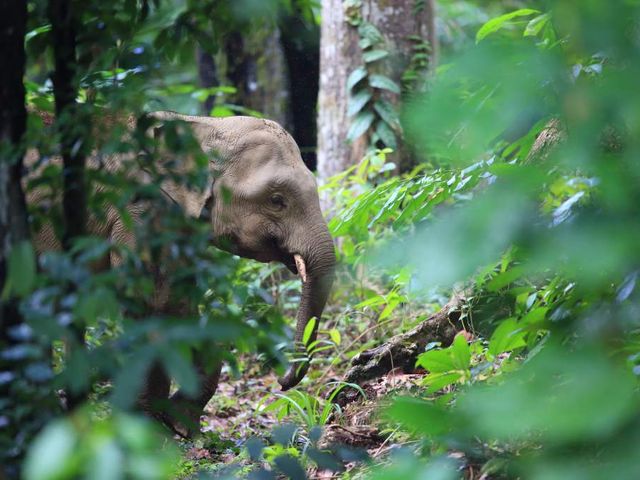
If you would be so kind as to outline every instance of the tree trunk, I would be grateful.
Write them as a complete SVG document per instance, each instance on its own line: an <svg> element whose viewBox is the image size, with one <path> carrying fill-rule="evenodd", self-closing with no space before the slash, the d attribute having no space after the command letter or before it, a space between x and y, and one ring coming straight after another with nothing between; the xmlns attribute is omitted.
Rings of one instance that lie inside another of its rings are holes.
<svg viewBox="0 0 640 480"><path fill-rule="evenodd" d="M49 6L55 69L52 77L56 111L56 118L61 140L60 148L63 161L63 203L64 233L62 241L65 250L70 250L73 239L84 234L86 222L86 204L85 167L86 153L89 149L88 142L89 123L76 102L78 88L75 29L77 20L71 0L50 0Z"/></svg>
<svg viewBox="0 0 640 480"><path fill-rule="evenodd" d="M360 145L348 145L346 139L350 123L347 113L348 93L346 83L349 75L362 61L361 51L358 45L358 32L347 23L342 0L323 0L320 48L320 75L318 99L318 114L317 169L320 180L325 181L333 175L347 168L359 160L363 151Z"/></svg>
<svg viewBox="0 0 640 480"><path fill-rule="evenodd" d="M290 15L282 16L279 21L280 37L287 68L288 84L291 99L289 106L292 127L291 132L301 150L303 160L307 166L312 171L316 169L316 151L317 133L316 124L318 91L320 70L319 55L320 30L317 24L308 22L303 19L302 14L299 10L294 10Z"/></svg>
<svg viewBox="0 0 640 480"><path fill-rule="evenodd" d="M204 88L211 88L219 85L216 65L213 56L209 53L198 47L196 50L196 54L198 69L198 74L200 86ZM215 97L210 94L202 105L203 114L208 117L214 105Z"/></svg>
<svg viewBox="0 0 640 480"><path fill-rule="evenodd" d="M27 0L0 0L0 48L3 64L0 70L0 292L4 291L8 278L8 260L13 250L26 241L28 250L29 232L25 199L21 181L25 148L23 141L26 125L25 91L22 80L25 72L24 40L27 17ZM33 342L29 327L25 324L19 309L19 301L10 290L9 296L0 295L0 351L14 354L5 356L0 361L0 370L3 374L3 380L0 384L0 398L3 424L0 430L0 478L20 478L20 465L26 449L33 437L47 420L49 410L41 402L41 394L45 387L35 385L27 367L37 365L32 351L38 347L24 344ZM15 354L28 348L32 352L24 356Z"/></svg>
<svg viewBox="0 0 640 480"><path fill-rule="evenodd" d="M236 94L231 97L232 101L237 104L243 106L247 106L250 89L250 65L253 61L245 51L245 45L243 33L239 31L233 31L225 36L224 45L224 49L226 56L226 75L229 81L236 89Z"/></svg>
<svg viewBox="0 0 640 480"><path fill-rule="evenodd" d="M289 128L288 104L289 96L285 62L280 41L280 34L277 28L268 27L251 31L237 30L229 32L224 38L224 56L222 68L220 68L230 85L234 86L238 92L228 99L236 105L256 111L288 128Z"/></svg>
<svg viewBox="0 0 640 480"><path fill-rule="evenodd" d="M64 226L62 242L63 247L67 252L71 249L76 238L85 234L87 213L87 190L85 182L85 173L86 153L92 148L89 144L90 118L76 102L79 81L77 73L76 44L76 26L78 19L77 4L69 0L50 0L48 13L51 24L52 42L55 68L52 76L56 115L56 123L60 137L60 151L63 161L63 220ZM68 339L70 349L75 344L82 347L84 343L84 327L73 322L70 328L73 338ZM86 399L87 392L68 392L67 405L72 410Z"/></svg>
<svg viewBox="0 0 640 480"><path fill-rule="evenodd" d="M366 133L350 144L347 143L347 134L352 120L347 113L349 94L347 87L347 78L358 67L364 65L358 29L354 24L368 22L377 28L382 35L382 48L390 54L377 64L374 73L382 73L399 85L403 84L403 75L412 64L413 56L417 51L418 38L424 42L430 52L429 69L434 66L436 55L433 0L418 2L414 0L364 0L360 2L337 0L323 0L320 54L320 81L318 103L318 172L321 182L359 162L370 142ZM385 91L379 93L397 107L400 100L400 94ZM371 71L372 62L366 66Z"/></svg>
<svg viewBox="0 0 640 480"><path fill-rule="evenodd" d="M3 53L3 67L0 71L0 293L4 290L7 279L9 254L14 246L29 239L29 234L25 198L21 185L24 149L22 141L26 128L25 90L22 82L25 66L25 55L23 46L25 31L27 6L25 1L9 0L0 0L0 49ZM8 331L12 327L22 322L16 299L0 297L0 338L3 344L11 341Z"/></svg>

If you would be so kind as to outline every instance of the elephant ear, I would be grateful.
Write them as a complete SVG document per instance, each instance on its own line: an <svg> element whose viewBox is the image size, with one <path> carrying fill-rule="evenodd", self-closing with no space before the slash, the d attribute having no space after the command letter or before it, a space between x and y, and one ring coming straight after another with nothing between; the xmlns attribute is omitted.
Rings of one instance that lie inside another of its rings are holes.
<svg viewBox="0 0 640 480"><path fill-rule="evenodd" d="M190 188L182 182L176 182L169 178L163 181L161 187L163 194L170 200L180 206L188 216L201 219L210 218L213 204L213 191L214 177L217 173L211 168L208 168L206 183L204 189ZM168 163L172 163L171 169L173 176L185 176L197 166L191 157L186 157L186 161L182 162L178 165L169 158L161 159L161 164ZM154 139L160 139L165 133L165 125L161 123L155 125L150 132ZM155 118L161 121L165 119L154 114ZM209 162L210 167L213 162Z"/></svg>

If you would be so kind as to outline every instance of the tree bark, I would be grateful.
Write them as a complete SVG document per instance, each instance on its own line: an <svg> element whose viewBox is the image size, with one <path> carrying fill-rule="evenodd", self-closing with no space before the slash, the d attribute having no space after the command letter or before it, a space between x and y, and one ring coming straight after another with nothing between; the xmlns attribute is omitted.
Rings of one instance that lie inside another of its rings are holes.
<svg viewBox="0 0 640 480"><path fill-rule="evenodd" d="M368 145L364 135L350 145L346 141L351 121L347 114L348 99L347 80L350 73L363 63L357 28L348 23L345 8L353 9L354 2L348 4L340 0L323 0L320 54L320 81L318 103L318 173L321 181L325 181L330 177L359 162ZM430 66L434 66L437 50L434 23L434 0L428 0L419 4L413 0L399 0L392 2L385 0L362 0L359 13L363 21L373 24L383 35L386 49L389 53L384 65L383 73L400 85L404 71L410 63L414 50L415 41L410 37L417 36L430 44L431 51ZM396 106L401 98L398 94L384 93Z"/></svg>
<svg viewBox="0 0 640 480"><path fill-rule="evenodd" d="M361 51L358 45L358 32L347 23L342 0L322 0L322 18L320 44L320 74L318 100L318 113L317 168L319 180L323 181L359 161L362 150L361 146L347 144L347 133L351 122L347 114L348 94L346 83L349 75L362 61ZM326 198L322 205L326 208Z"/></svg>
<svg viewBox="0 0 640 480"><path fill-rule="evenodd" d="M241 30L232 30L224 36L224 65L220 68L229 83L237 89L236 94L229 97L230 102L242 107L257 111L266 117L276 121L288 129L289 125L288 106L289 95L285 61L280 42L279 29L269 26L265 28L248 31L247 25Z"/></svg>
<svg viewBox="0 0 640 480"><path fill-rule="evenodd" d="M4 279L4 256L15 243L29 238L25 199L20 180L22 173L22 158L24 154L24 147L21 142L26 129L25 89L22 80L25 69L25 54L23 45L26 25L26 2L17 0L0 0L0 48L3 58L3 66L0 70L0 149L0 230L0 266L0 279Z"/></svg>
<svg viewBox="0 0 640 480"><path fill-rule="evenodd" d="M23 142L26 126L25 89L22 81L25 70L24 42L27 16L27 0L0 0L0 48L3 64L0 70L0 293L4 290L8 277L8 259L13 249L19 244L30 240L25 199L21 181L25 148ZM0 434L0 478L19 478L21 460L26 448L35 434L43 425L47 415L41 405L30 407L24 405L26 396L30 402L35 402L34 387L30 378L24 375L25 363L33 363L33 358L22 359L8 357L1 359L0 368L4 377L0 387L0 398L3 404L2 415L4 421ZM22 317L19 307L19 301L10 293L8 297L0 296L0 352L17 351L26 341L24 332L29 330Z"/></svg>
<svg viewBox="0 0 640 480"><path fill-rule="evenodd" d="M0 71L0 292L3 291L7 277L7 260L12 249L18 243L29 239L29 233L25 197L21 185L24 149L22 141L26 128L25 90L22 81L25 68L25 55L23 46L26 24L27 7L25 1L9 0L0 0L0 49L3 53L3 67ZM0 299L0 325L2 329L0 333L3 341L9 341L7 334L9 328L22 322L15 299Z"/></svg>
<svg viewBox="0 0 640 480"><path fill-rule="evenodd" d="M224 49L226 56L226 75L231 84L236 88L236 93L231 99L236 103L243 106L247 106L250 89L250 67L251 59L245 51L245 45L243 33L237 30L231 32L225 36L224 45Z"/></svg>
<svg viewBox="0 0 640 480"><path fill-rule="evenodd" d="M86 152L90 150L89 142L91 127L90 116L80 108L76 101L79 82L77 71L78 64L76 56L76 27L79 17L78 12L73 9L78 6L70 0L50 0L48 12L51 28L54 62L53 82L56 116L55 120L60 138L60 153L63 160L63 222L64 226L62 242L64 250L68 252L72 249L74 240L85 234L87 214L87 191L85 177ZM72 349L74 344L82 348L84 344L84 327L72 322L70 329L72 337L69 341L68 347ZM87 392L68 392L67 405L69 409L74 409L86 400ZM69 291L73 290L74 286L69 286Z"/></svg>
<svg viewBox="0 0 640 480"><path fill-rule="evenodd" d="M50 18L55 70L52 78L56 112L56 120L60 136L60 148L63 161L63 205L64 231L62 242L66 251L71 248L73 239L84 234L86 222L86 205L85 166L88 136L90 130L89 119L81 110L76 102L78 91L76 48L76 31L77 15L70 0L50 0L48 13Z"/></svg>

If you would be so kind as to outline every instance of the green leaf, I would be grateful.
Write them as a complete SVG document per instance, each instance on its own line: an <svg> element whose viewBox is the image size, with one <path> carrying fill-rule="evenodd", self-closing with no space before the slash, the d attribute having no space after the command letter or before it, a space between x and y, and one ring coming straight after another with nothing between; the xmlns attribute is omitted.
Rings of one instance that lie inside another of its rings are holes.
<svg viewBox="0 0 640 480"><path fill-rule="evenodd" d="M72 460L76 447L77 436L71 423L66 420L58 420L48 425L36 438L29 449L24 468L24 478L31 480L44 480L76 477Z"/></svg>
<svg viewBox="0 0 640 480"><path fill-rule="evenodd" d="M428 386L427 393L434 393L439 391L445 387L453 384L457 382L463 376L462 372L442 372L440 373L431 373L425 377L424 384Z"/></svg>
<svg viewBox="0 0 640 480"><path fill-rule="evenodd" d="M562 441L566 445L591 441L598 443L618 436L621 429L637 416L637 380L626 366L599 347L594 346L568 348L563 344L547 344L541 352L498 385L477 384L457 399L456 408L463 417L472 421L474 434L511 441L529 438L533 431L539 444L557 444Z"/></svg>
<svg viewBox="0 0 640 480"><path fill-rule="evenodd" d="M374 109L383 120L394 130L398 130L400 125L399 117L395 109L392 104L387 101L383 99L379 99L373 105Z"/></svg>
<svg viewBox="0 0 640 480"><path fill-rule="evenodd" d="M487 287L488 291L495 292L514 282L516 280L524 275L525 271L524 267L520 266L516 266L503 272L497 275L488 282Z"/></svg>
<svg viewBox="0 0 640 480"><path fill-rule="evenodd" d="M350 90L369 74L364 66L361 66L352 71L347 80L347 89Z"/></svg>
<svg viewBox="0 0 640 480"><path fill-rule="evenodd" d="M306 478L305 470L302 467L297 459L292 456L287 454L288 455L282 455L275 458L274 462L278 469L285 475L292 480L305 480Z"/></svg>
<svg viewBox="0 0 640 480"><path fill-rule="evenodd" d="M359 91L350 97L348 101L348 110L347 112L348 116L353 116L362 110L362 109L372 97L372 92L368 89L364 89Z"/></svg>
<svg viewBox="0 0 640 480"><path fill-rule="evenodd" d="M537 307L529 312L521 318L520 323L523 324L529 325L541 323L543 322L545 318L548 311L548 307Z"/></svg>
<svg viewBox="0 0 640 480"><path fill-rule="evenodd" d="M416 365L424 368L431 373L448 373L457 369L448 349L442 349L440 350L431 350L418 356L416 363Z"/></svg>
<svg viewBox="0 0 640 480"><path fill-rule="evenodd" d="M397 397L387 412L391 417L412 431L416 431L424 434L435 435L443 434L451 429L455 424L455 420L449 411L430 402L415 398L407 397Z"/></svg>
<svg viewBox="0 0 640 480"><path fill-rule="evenodd" d="M501 28L508 22L513 19L519 17L532 15L540 12L538 10L532 9L524 8L500 16L492 19L485 23L478 31L476 35L476 42L478 42L488 36L488 35L497 31Z"/></svg>
<svg viewBox="0 0 640 480"><path fill-rule="evenodd" d="M397 149L397 144L396 135L390 127L383 119L377 122L376 128L376 132L380 139L386 146L391 148L395 150Z"/></svg>
<svg viewBox="0 0 640 480"><path fill-rule="evenodd" d="M214 106L209 115L213 117L226 117L233 116L234 112L230 109L224 106Z"/></svg>
<svg viewBox="0 0 640 480"><path fill-rule="evenodd" d="M503 321L494 332L489 343L489 351L494 357L502 353L526 346L524 339L526 332L524 332L521 325L513 318L510 318Z"/></svg>
<svg viewBox="0 0 640 480"><path fill-rule="evenodd" d="M374 45L374 44L370 39L366 38L361 38L359 41L359 46L361 50L365 50Z"/></svg>
<svg viewBox="0 0 640 480"><path fill-rule="evenodd" d="M380 43L384 41L384 37L380 31L376 26L369 22L364 21L359 25L358 29L358 33L361 38L368 40L370 45L374 45Z"/></svg>
<svg viewBox="0 0 640 480"><path fill-rule="evenodd" d="M329 335L331 339L336 345L340 345L341 343L341 335L338 329L332 329L330 330L329 331Z"/></svg>
<svg viewBox="0 0 640 480"><path fill-rule="evenodd" d="M105 318L113 319L119 314L119 305L116 297L113 291L104 287L97 287L96 289L87 293L81 297L76 307L77 313L88 325L95 324L98 319Z"/></svg>
<svg viewBox="0 0 640 480"><path fill-rule="evenodd" d="M347 141L354 141L366 132L372 124L376 116L372 112L366 111L362 111L356 115L347 134Z"/></svg>
<svg viewBox="0 0 640 480"><path fill-rule="evenodd" d="M91 475L94 480L111 480L125 478L124 473L124 452L120 449L116 438L112 438L107 441L103 441L100 446L95 451L94 457L90 460L90 467Z"/></svg>
<svg viewBox="0 0 640 480"><path fill-rule="evenodd" d="M303 344L306 346L309 342L316 326L317 321L316 317L312 317L308 322L305 327L303 335Z"/></svg>
<svg viewBox="0 0 640 480"><path fill-rule="evenodd" d="M400 94L401 90L398 84L388 77L384 75L378 74L373 74L369 76L369 85L375 88L387 90L393 93Z"/></svg>
<svg viewBox="0 0 640 480"><path fill-rule="evenodd" d="M532 19L527 25L524 32L524 36L534 36L538 35L541 31L548 23L550 19L550 15L547 13L538 16Z"/></svg>
<svg viewBox="0 0 640 480"><path fill-rule="evenodd" d="M452 358L454 363L458 369L464 370L468 370L469 368L471 357L471 353L469 345L464 335L458 334L454 339L454 341L451 347Z"/></svg>
<svg viewBox="0 0 640 480"><path fill-rule="evenodd" d="M29 42L31 39L43 33L46 33L52 30L50 29L52 28L50 24L46 24L29 31L25 36L25 43Z"/></svg>
<svg viewBox="0 0 640 480"><path fill-rule="evenodd" d="M367 63L375 62L376 61L386 57L389 55L389 52L385 50L380 49L376 49L374 50L368 51L364 53L363 54L363 60Z"/></svg>
<svg viewBox="0 0 640 480"><path fill-rule="evenodd" d="M21 241L12 247L8 259L8 278L2 296L5 298L10 295L15 295L19 297L24 296L30 292L34 286L36 275L36 265L35 256L32 245L29 241Z"/></svg>

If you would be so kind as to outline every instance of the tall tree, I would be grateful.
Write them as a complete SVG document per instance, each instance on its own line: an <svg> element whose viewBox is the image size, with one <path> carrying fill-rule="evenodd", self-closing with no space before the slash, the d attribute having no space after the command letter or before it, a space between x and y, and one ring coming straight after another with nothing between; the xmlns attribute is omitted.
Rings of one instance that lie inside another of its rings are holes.
<svg viewBox="0 0 640 480"><path fill-rule="evenodd" d="M380 0L323 0L320 53L320 81L318 103L318 175L322 181L347 168L360 160L368 144L380 141L388 146L396 146L392 135L400 137L399 129L387 106L398 106L402 89L410 90L411 76L407 75L408 70L415 70L416 66L431 67L435 60L436 44L434 28L434 0L399 0L392 2ZM349 99L359 92L361 104L354 98L350 109ZM384 107L374 108L377 100L382 100ZM416 58L425 60L425 56L429 57L427 62L416 64ZM352 74L350 85L347 80Z"/></svg>
<svg viewBox="0 0 640 480"><path fill-rule="evenodd" d="M305 164L312 170L316 170L316 150L317 134L316 125L318 89L320 72L319 54L320 29L313 16L313 11L306 14L299 6L295 5L292 11L279 17L280 38L286 62L288 78L288 85L291 99L289 105L292 135L300 147Z"/></svg>
<svg viewBox="0 0 640 480"><path fill-rule="evenodd" d="M87 190L85 176L86 155L90 148L89 142L90 118L86 110L80 107L77 102L79 84L76 31L80 17L78 3L67 0L49 0L48 13L51 27L54 63L54 71L52 75L56 117L56 123L60 139L60 152L63 162L63 221L64 227L62 239L63 248L67 251L71 250L74 240L85 233L87 213ZM84 329L80 324L72 323L71 330L74 338L69 339L69 343L80 345L84 344ZM86 399L87 391L68 392L68 406L73 409Z"/></svg>
<svg viewBox="0 0 640 480"><path fill-rule="evenodd" d="M199 47L196 48L196 56L198 68L198 74L200 86L204 88L211 88L219 85L217 69L213 55ZM208 116L213 108L215 99L214 95L209 95L206 99L202 106L203 114Z"/></svg>
<svg viewBox="0 0 640 480"><path fill-rule="evenodd" d="M71 246L71 241L84 233L86 218L85 164L87 147L86 140L87 123L79 120L78 116L81 112L76 101L79 81L77 73L76 44L76 30L78 19L77 5L68 0L50 0L48 13L51 23L54 59L53 88L56 110L56 120L59 127L60 139L60 147L64 170L63 175L64 182L63 199L64 225L63 246L68 250Z"/></svg>
<svg viewBox="0 0 640 480"><path fill-rule="evenodd" d="M35 384L44 380L47 368L43 366L36 371L35 350L30 327L25 323L19 308L19 296L29 291L35 267L29 235L25 197L22 187L23 157L25 152L24 137L26 125L25 91L23 81L25 70L25 57L24 44L27 14L27 0L0 0L0 48L4 64L0 71L0 349L3 353L0 364L3 379L0 383L0 401L2 408L0 435L0 478L19 478L21 459L30 441L48 418L49 409L42 403L42 398L54 398L46 387L40 387Z"/></svg>

